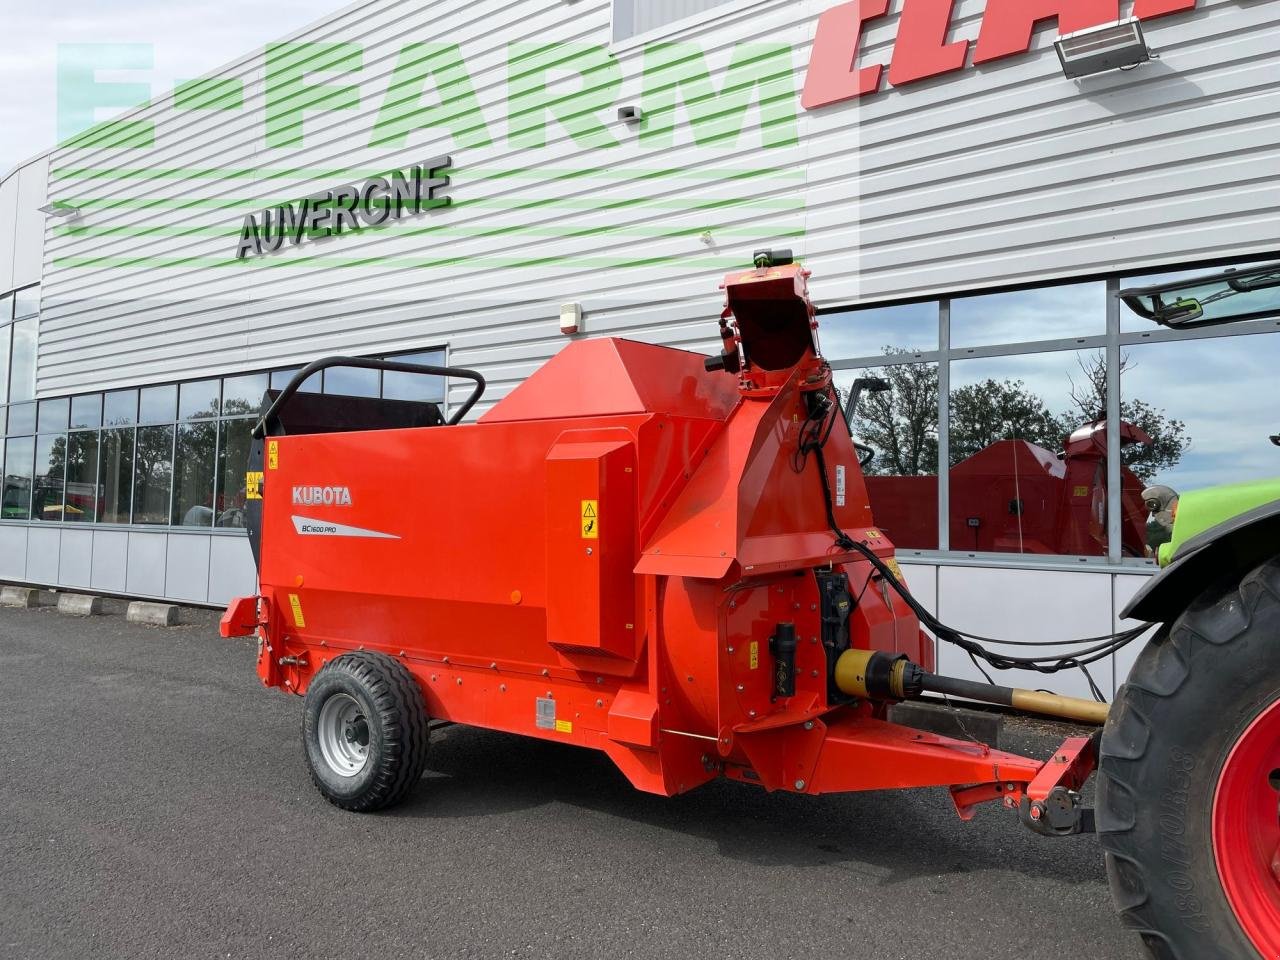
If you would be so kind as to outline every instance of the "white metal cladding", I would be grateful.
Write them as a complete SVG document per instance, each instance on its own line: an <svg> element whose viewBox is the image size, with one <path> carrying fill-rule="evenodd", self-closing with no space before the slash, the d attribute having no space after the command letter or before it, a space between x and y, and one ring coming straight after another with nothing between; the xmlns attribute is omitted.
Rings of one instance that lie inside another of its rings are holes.
<svg viewBox="0 0 1280 960"><path fill-rule="evenodd" d="M720 276L764 245L793 246L815 270L814 291L823 304L876 301L1274 249L1280 160L1280 101L1272 94L1280 60L1280 1L1202 0L1199 10L1150 22L1146 33L1162 59L1137 70L1075 82L1062 77L1048 29L1038 32L1034 52L809 114L797 106L817 17L834 0L762 0L664 38L698 45L719 88L741 43L789 45L794 75L769 82L766 97L795 104L798 140L784 146L786 128L753 104L742 135L731 145L699 145L682 109L669 147L642 143L638 131L612 120L616 107L643 103L646 44L618 47L620 86L597 115L617 147L585 146L550 119L545 147L523 147L508 138L508 45L524 42L571 44L576 65L609 42L610 1L481 0L465 5L375 1L357 4L291 40L356 42L363 50L359 109L308 116L304 147L283 149L264 145L264 56L250 55L217 75L244 82L244 110L177 112L167 96L135 116L155 122L155 147L145 150L63 149L54 155L50 197L86 203L79 226L48 226L38 388L42 396L278 365L332 352L380 352L448 343L451 362L483 371L496 400L560 348L559 303L582 302L589 335L621 335L711 351ZM229 264L244 214L445 153L455 155L454 207L380 230L314 243L241 265ZM459 43L491 140L489 146L457 145L446 130L418 131L402 146L368 146L399 54L406 42ZM865 63L887 62L896 25L892 18L870 27L862 48ZM959 0L954 38L976 38L983 0ZM550 91L572 94L584 81L568 74ZM350 82L338 74L307 81Z"/></svg>

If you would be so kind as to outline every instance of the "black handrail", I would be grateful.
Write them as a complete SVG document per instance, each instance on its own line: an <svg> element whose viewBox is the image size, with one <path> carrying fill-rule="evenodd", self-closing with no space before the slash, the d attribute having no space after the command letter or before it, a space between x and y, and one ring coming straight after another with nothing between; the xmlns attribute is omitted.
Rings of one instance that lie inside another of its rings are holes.
<svg viewBox="0 0 1280 960"><path fill-rule="evenodd" d="M476 386L467 400L446 422L450 425L457 425L483 396L486 385L484 377L478 372L462 368L445 367L388 360L337 356L316 360L302 368L290 381L254 427L252 434L253 438L260 439L266 436L268 424L276 418L280 410L298 391L306 380L316 373L331 367L350 367L461 378L474 381Z"/></svg>

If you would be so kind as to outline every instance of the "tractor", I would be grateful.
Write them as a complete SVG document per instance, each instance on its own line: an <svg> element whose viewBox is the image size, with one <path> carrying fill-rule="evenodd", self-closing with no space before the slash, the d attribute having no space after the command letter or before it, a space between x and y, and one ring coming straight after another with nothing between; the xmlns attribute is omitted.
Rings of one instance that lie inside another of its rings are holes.
<svg viewBox="0 0 1280 960"><path fill-rule="evenodd" d="M1161 572L1129 605L1136 625L1044 654L998 652L991 641L940 622L907 590L889 538L873 517L856 445L820 345L808 273L787 251L759 251L752 266L726 276L717 356L610 338L575 340L471 424L463 422L486 388L475 370L346 357L319 359L264 399L245 478L245 514L258 571L257 593L231 601L221 623L222 635L257 637L257 672L263 684L302 697L303 757L317 792L344 811L384 810L418 790L433 730L462 723L604 752L637 789L673 797L720 778L771 791L805 794L945 787L962 819L993 802L1045 837L1100 833L1117 905L1157 958L1251 960L1280 956L1280 634L1280 483L1182 497ZM892 722L891 705L931 694L1076 720L1099 728L1092 735L1070 737L1044 761ZM935 644L949 643L991 666L1054 672L1104 660L1156 630L1115 706L936 674ZM469 399L446 417L436 404L300 393L310 375L340 365L445 376L474 383ZM1200 296L1154 288L1125 294L1156 322L1186 325L1220 313L1225 298L1277 285L1275 273L1231 275ZM1097 809L1087 807L1083 785L1100 768Z"/></svg>

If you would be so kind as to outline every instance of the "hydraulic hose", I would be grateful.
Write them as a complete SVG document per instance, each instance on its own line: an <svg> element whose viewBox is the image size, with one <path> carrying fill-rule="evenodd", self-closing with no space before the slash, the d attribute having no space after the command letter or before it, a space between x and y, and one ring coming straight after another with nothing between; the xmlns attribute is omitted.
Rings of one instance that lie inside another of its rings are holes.
<svg viewBox="0 0 1280 960"><path fill-rule="evenodd" d="M866 544L855 540L842 530L836 518L824 450L837 416L844 417L840 405L825 392L810 394L810 416L801 429L796 471L802 470L809 455L813 454L818 468L827 519L838 549L860 553L904 601L922 624L941 640L963 649L978 666L979 659L997 670L1022 669L1050 675L1068 669L1079 669L1085 676L1097 700L1105 705L1105 699L1089 673L1088 666L1111 656L1146 633L1154 624L1146 623L1115 633L1067 641L1008 641L971 634L946 625L921 605L900 580L894 570ZM991 651L984 644L1012 647L1055 648L1055 654L1036 656L1017 656ZM989 684L974 684L977 688L1014 691L997 685L988 677ZM1052 696L1029 691L1021 691L1023 703L1031 695ZM974 699L985 699L967 692Z"/></svg>

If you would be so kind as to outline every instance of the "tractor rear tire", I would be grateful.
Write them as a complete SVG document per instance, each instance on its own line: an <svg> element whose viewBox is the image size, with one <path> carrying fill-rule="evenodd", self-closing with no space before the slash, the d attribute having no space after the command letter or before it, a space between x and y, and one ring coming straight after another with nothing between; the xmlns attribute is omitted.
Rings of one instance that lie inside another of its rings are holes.
<svg viewBox="0 0 1280 960"><path fill-rule="evenodd" d="M373 812L397 804L420 779L426 762L429 728L423 693L408 669L398 661L382 654L361 652L342 655L324 667L311 682L304 701L303 738L307 763L314 785L330 803L352 812Z"/></svg>
<svg viewBox="0 0 1280 960"><path fill-rule="evenodd" d="M1124 924L1138 932L1150 955L1158 960L1275 960L1280 950L1280 886L1272 863L1280 859L1280 688L1280 561L1277 557L1236 582L1220 583L1204 591L1174 622L1163 627L1141 655L1119 694L1102 737L1097 796L1099 837L1105 852L1110 889Z"/></svg>

